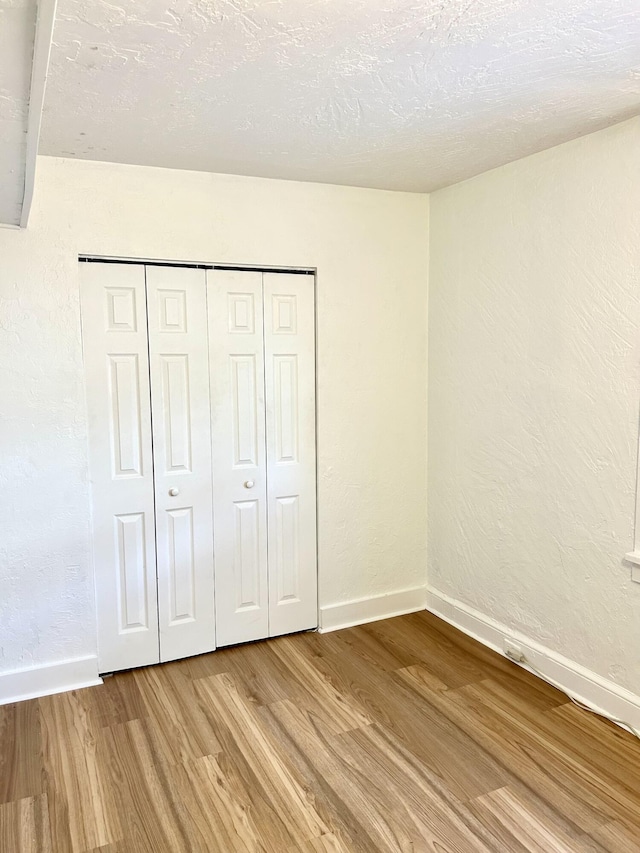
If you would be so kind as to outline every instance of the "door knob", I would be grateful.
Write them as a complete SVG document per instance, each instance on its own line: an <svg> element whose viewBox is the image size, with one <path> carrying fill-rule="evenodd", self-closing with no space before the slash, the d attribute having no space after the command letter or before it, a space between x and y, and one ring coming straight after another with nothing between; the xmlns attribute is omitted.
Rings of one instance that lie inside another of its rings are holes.
<svg viewBox="0 0 640 853"><path fill-rule="evenodd" d="M178 495L179 495L179 489L175 488L170 488L168 493L169 493L170 496L174 497Z"/></svg>
<svg viewBox="0 0 640 853"><path fill-rule="evenodd" d="M244 486L245 488L249 489L253 488L255 484L253 480L247 480L246 482L245 480Z"/></svg>

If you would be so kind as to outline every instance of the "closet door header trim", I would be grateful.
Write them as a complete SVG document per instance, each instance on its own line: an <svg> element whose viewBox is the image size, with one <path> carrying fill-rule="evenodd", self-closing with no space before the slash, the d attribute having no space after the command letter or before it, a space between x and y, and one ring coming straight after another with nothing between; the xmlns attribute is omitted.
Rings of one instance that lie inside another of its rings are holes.
<svg viewBox="0 0 640 853"><path fill-rule="evenodd" d="M105 256L79 255L79 263L126 264L149 266L168 266L200 269L244 271L308 275L313 275L317 272L316 268L296 268L273 266L266 266L219 264L208 262L193 262L170 260L130 258L120 258Z"/></svg>

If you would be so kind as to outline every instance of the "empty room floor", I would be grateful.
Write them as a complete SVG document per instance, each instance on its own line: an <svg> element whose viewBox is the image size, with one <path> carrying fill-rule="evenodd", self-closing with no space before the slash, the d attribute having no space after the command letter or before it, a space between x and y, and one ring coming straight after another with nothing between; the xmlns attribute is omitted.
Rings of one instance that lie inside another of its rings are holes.
<svg viewBox="0 0 640 853"><path fill-rule="evenodd" d="M29 852L230 851L436 851L440 853L549 851L635 853L640 849L640 743L628 733L572 705L561 693L424 611L330 634L301 634L224 650L196 658L114 675L101 686L0 707L0 850L14 853Z"/></svg>

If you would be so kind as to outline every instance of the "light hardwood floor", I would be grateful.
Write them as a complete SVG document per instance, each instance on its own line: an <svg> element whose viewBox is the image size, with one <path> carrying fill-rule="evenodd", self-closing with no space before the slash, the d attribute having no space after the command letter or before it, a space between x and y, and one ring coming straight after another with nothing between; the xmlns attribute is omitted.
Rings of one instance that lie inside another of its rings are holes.
<svg viewBox="0 0 640 853"><path fill-rule="evenodd" d="M0 849L2 853L100 851L104 853L156 853L188 851L358 852L401 851L524 853L638 853L640 849L640 741L569 703L565 696L425 612L325 635L303 634L225 650L205 656L113 676L100 687L0 707Z"/></svg>

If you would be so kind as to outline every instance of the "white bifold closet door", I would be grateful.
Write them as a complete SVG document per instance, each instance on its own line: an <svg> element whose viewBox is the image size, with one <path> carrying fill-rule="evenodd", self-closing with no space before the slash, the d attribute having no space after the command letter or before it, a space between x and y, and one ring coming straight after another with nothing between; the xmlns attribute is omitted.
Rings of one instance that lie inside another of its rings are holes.
<svg viewBox="0 0 640 853"><path fill-rule="evenodd" d="M314 302L313 281L304 275L244 271L214 270L207 272L213 448L216 616L217 644L221 646L313 628L317 625Z"/></svg>
<svg viewBox="0 0 640 853"><path fill-rule="evenodd" d="M90 471L92 485L93 537L98 623L99 669L104 672L165 661L215 649L213 570L211 453L205 272L197 269L119 264L81 263L80 270L89 431Z"/></svg>
<svg viewBox="0 0 640 853"><path fill-rule="evenodd" d="M316 470L315 401L315 324L313 282L307 275L265 273L263 277L266 423L267 500L270 634L274 636L317 626Z"/></svg>
<svg viewBox="0 0 640 853"><path fill-rule="evenodd" d="M80 268L80 287L88 419L90 476L92 489L93 552L98 620L99 671L104 672L159 662L155 542L155 523L145 273L143 266L81 263Z"/></svg>
<svg viewBox="0 0 640 853"><path fill-rule="evenodd" d="M99 668L103 672L146 665L210 651L216 647L314 628L317 624L314 297L313 279L305 275L202 269L172 266L93 262L80 264L83 340L86 372Z"/></svg>
<svg viewBox="0 0 640 853"><path fill-rule="evenodd" d="M155 493L156 539L160 660L166 661L212 650L215 645L212 508L212 484L206 286L204 269L146 266Z"/></svg>

